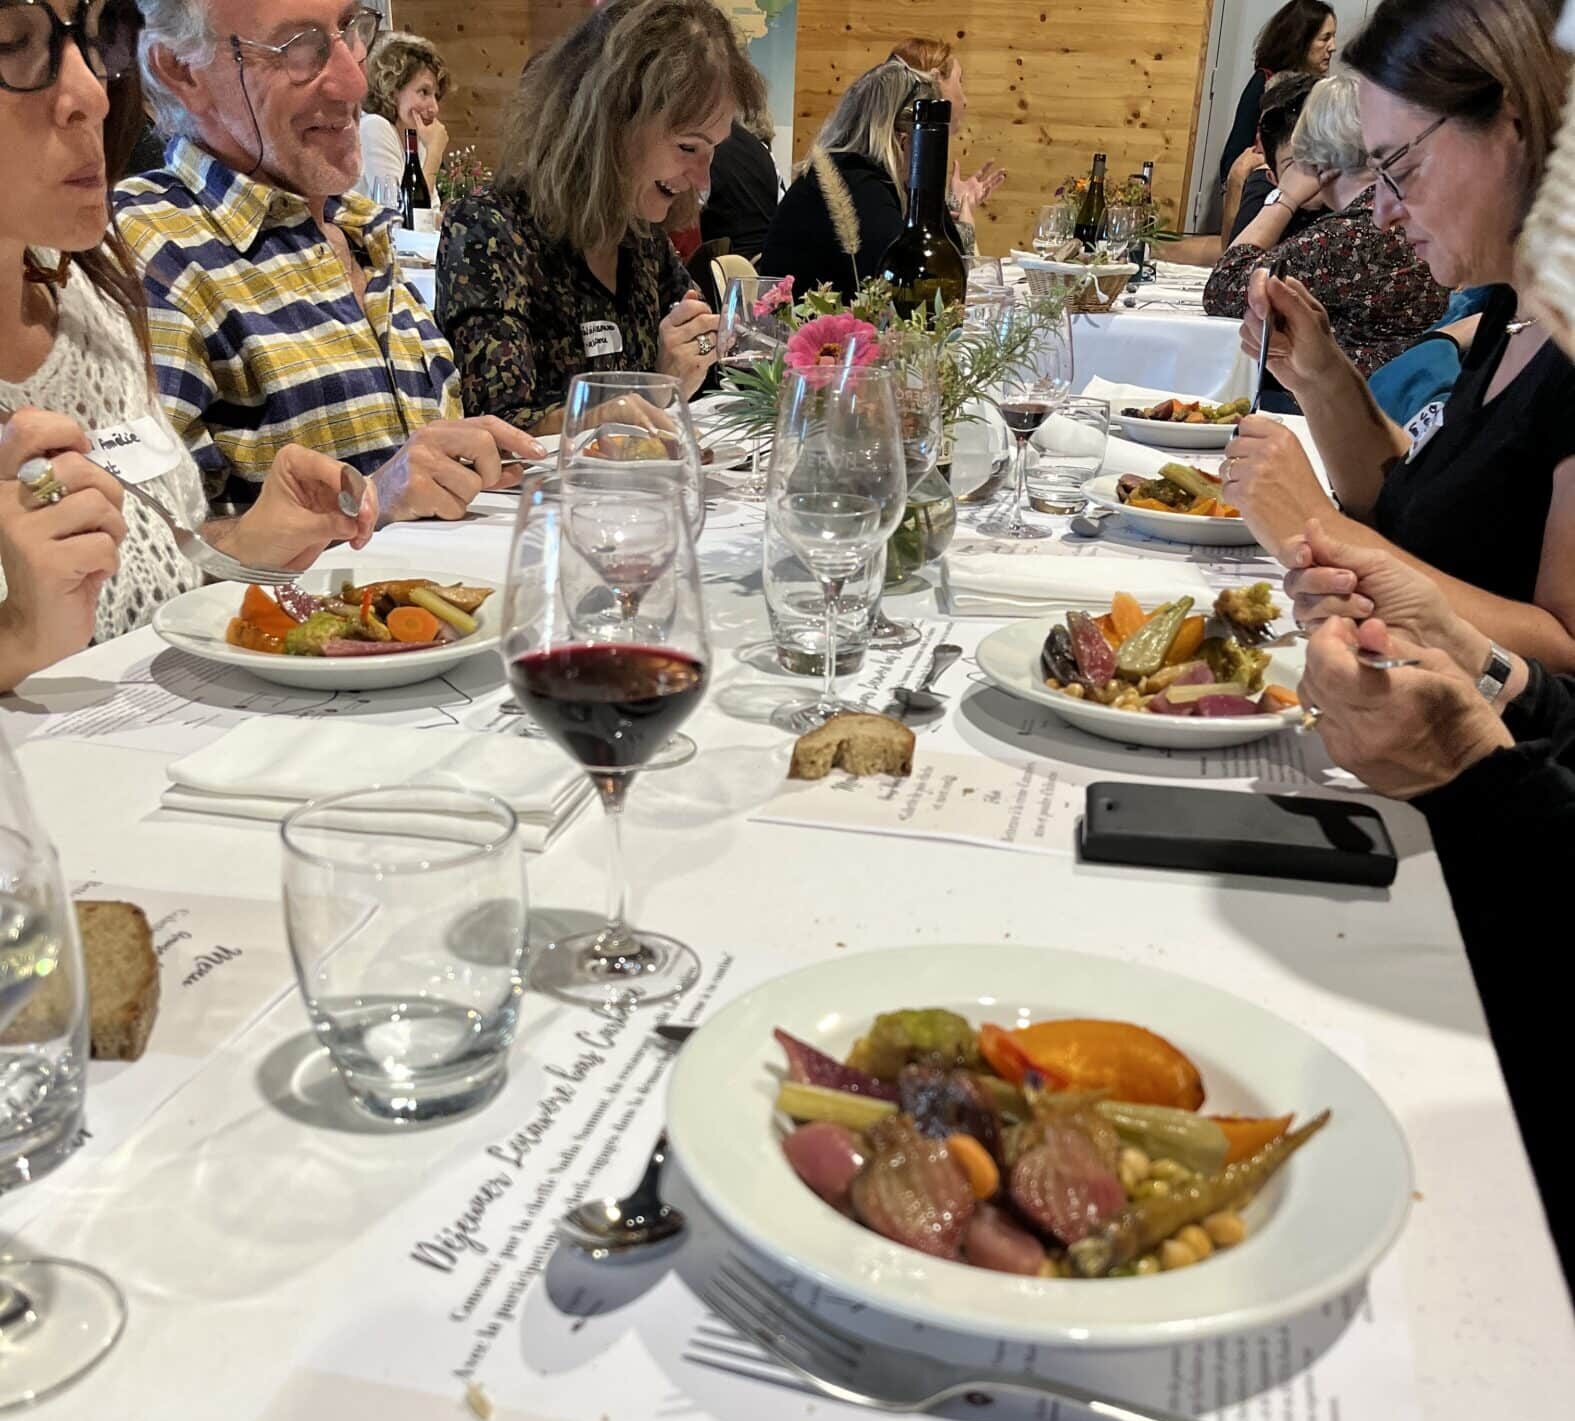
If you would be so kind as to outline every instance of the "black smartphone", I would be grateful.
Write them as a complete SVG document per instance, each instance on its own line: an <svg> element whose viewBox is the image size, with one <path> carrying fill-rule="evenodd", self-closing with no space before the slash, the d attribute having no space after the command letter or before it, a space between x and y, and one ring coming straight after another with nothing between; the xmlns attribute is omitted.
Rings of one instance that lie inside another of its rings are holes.
<svg viewBox="0 0 1575 1421"><path fill-rule="evenodd" d="M1088 786L1079 842L1084 858L1094 862L1246 874L1378 887L1392 885L1397 873L1397 856L1381 815L1370 806L1341 799L1247 793L1148 783L1098 782Z"/></svg>

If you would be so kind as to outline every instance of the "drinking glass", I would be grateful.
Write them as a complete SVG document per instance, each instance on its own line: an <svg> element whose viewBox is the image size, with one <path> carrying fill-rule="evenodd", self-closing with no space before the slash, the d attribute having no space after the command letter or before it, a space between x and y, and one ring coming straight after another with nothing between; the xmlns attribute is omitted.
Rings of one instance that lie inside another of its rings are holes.
<svg viewBox="0 0 1575 1421"><path fill-rule="evenodd" d="M1055 202L1042 207L1032 243L1035 252L1042 257L1047 257L1072 236L1075 223L1075 209L1072 204L1065 202Z"/></svg>
<svg viewBox="0 0 1575 1421"><path fill-rule="evenodd" d="M411 785L358 791L310 802L290 814L282 824L284 910L290 949L309 1018L355 1103L371 1115L397 1124L463 1115L490 1100L504 1084L524 983L527 929L524 850L515 814L492 795L450 787Z"/></svg>
<svg viewBox="0 0 1575 1421"><path fill-rule="evenodd" d="M1126 260L1129 248L1140 226L1141 212L1136 206L1124 205L1107 206L1098 234L1098 240L1104 244L1109 261L1120 263Z"/></svg>
<svg viewBox="0 0 1575 1421"><path fill-rule="evenodd" d="M970 297L978 290L998 290L1006 286L1000 258L974 254L964 258L967 275L966 290Z"/></svg>
<svg viewBox="0 0 1575 1421"><path fill-rule="evenodd" d="M1024 336L1021 352L1005 374L999 406L1004 420L1017 442L1015 475L1010 510L1005 518L995 517L985 526L992 535L1018 539L1050 537L1052 530L1028 524L1024 519L1031 436L1068 398L1073 380L1071 332L1069 317L1051 324L1027 311L1012 311L1005 316L1006 323L1018 325Z"/></svg>
<svg viewBox="0 0 1575 1421"><path fill-rule="evenodd" d="M786 373L771 456L766 515L785 541L819 580L825 599L825 659L823 688L817 700L784 707L774 718L782 727L799 734L852 707L838 701L835 691L838 610L843 587L896 530L905 508L907 484L894 372L876 365L843 363Z"/></svg>
<svg viewBox="0 0 1575 1421"><path fill-rule="evenodd" d="M600 796L609 826L609 907L601 928L561 937L534 955L530 984L546 993L575 1002L626 1008L672 999L696 981L700 965L693 951L673 938L634 928L626 922L620 817L630 783L704 696L710 659L697 559L681 495L672 483L613 491L566 469L561 499L519 511L510 552L501 649L508 678L518 701L547 735L583 766Z"/></svg>
<svg viewBox="0 0 1575 1421"><path fill-rule="evenodd" d="M824 596L819 582L768 520L762 541L762 582L776 660L783 669L795 675L824 676L825 650ZM838 675L854 674L863 665L870 640L872 616L878 607L885 564L884 547L844 583L837 610L836 659Z"/></svg>
<svg viewBox="0 0 1575 1421"><path fill-rule="evenodd" d="M0 736L0 1191L22 1186L52 1171L78 1146L82 1124L89 1027L85 970L77 923L54 851L34 816L19 770ZM113 1280L87 1265L54 1258L0 1260L0 1411L32 1404L64 1388L103 1358L119 1339L126 1321L125 1303Z"/></svg>
<svg viewBox="0 0 1575 1421"><path fill-rule="evenodd" d="M400 213L402 206L402 194L398 180L385 177L371 179L367 192L368 199L380 207Z"/></svg>
<svg viewBox="0 0 1575 1421"><path fill-rule="evenodd" d="M1108 444L1110 409L1108 401L1084 396L1071 396L1045 422L1035 440L1040 455L1028 478L1029 503L1035 511L1052 514L1074 514L1082 511L1087 501L1083 487L1103 466Z"/></svg>

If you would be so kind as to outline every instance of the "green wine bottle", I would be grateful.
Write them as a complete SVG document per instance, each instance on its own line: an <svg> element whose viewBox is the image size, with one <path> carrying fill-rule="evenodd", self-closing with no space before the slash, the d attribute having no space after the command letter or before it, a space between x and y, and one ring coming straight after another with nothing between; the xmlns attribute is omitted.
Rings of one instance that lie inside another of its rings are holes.
<svg viewBox="0 0 1575 1421"><path fill-rule="evenodd" d="M1088 188L1081 202L1074 226L1074 236L1090 250L1097 242L1106 207L1105 179L1106 173L1106 154L1095 152Z"/></svg>
<svg viewBox="0 0 1575 1421"><path fill-rule="evenodd" d="M894 308L904 320L919 308L933 313L938 295L942 306L964 300L967 272L961 252L946 231L946 195L949 171L948 152L951 107L948 101L919 99L914 103L905 227L882 256L880 276L892 286Z"/></svg>

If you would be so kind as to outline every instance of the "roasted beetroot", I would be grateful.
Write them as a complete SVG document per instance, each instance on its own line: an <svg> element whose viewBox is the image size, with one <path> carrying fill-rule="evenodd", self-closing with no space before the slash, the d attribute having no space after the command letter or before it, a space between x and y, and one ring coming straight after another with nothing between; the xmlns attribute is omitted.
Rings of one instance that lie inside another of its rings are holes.
<svg viewBox="0 0 1575 1421"><path fill-rule="evenodd" d="M898 1115L879 1120L866 1134L871 1156L853 1183L851 1192L856 1215L865 1225L889 1239L941 1258L958 1259L963 1233L977 1205L965 1173L941 1141L921 1135L909 1117Z"/></svg>
<svg viewBox="0 0 1575 1421"><path fill-rule="evenodd" d="M911 1116L921 1133L937 1138L959 1133L971 1135L999 1162L1001 1158L999 1115L990 1097L973 1074L962 1070L946 1071L933 1067L911 1065L903 1068L898 1077L899 1104Z"/></svg>
<svg viewBox="0 0 1575 1421"><path fill-rule="evenodd" d="M964 1260L972 1265L996 1271L1032 1276L1038 1275L1046 1259L1046 1251L1041 1241L1003 1210L989 1203L981 1203L970 1220L964 1234L962 1250Z"/></svg>
<svg viewBox="0 0 1575 1421"><path fill-rule="evenodd" d="M801 1125L783 1140L783 1150L788 1162L803 1181L824 1200L845 1213L851 1210L851 1185L865 1162L863 1143L859 1135L845 1126L823 1121Z"/></svg>
<svg viewBox="0 0 1575 1421"><path fill-rule="evenodd" d="M1195 703L1197 715L1201 718L1220 718L1262 714L1257 702L1244 696L1229 694L1202 696Z"/></svg>
<svg viewBox="0 0 1575 1421"><path fill-rule="evenodd" d="M1091 616L1086 612L1075 610L1067 613L1066 618L1076 662L1082 679L1096 687L1103 687L1115 677L1117 667L1115 651Z"/></svg>
<svg viewBox="0 0 1575 1421"><path fill-rule="evenodd" d="M1048 1124L1043 1126L1042 1143L1023 1154L1011 1169L1009 1193L1014 1204L1030 1222L1069 1245L1090 1234L1126 1206L1127 1197L1119 1178L1108 1168L1087 1136L1070 1126Z"/></svg>
<svg viewBox="0 0 1575 1421"><path fill-rule="evenodd" d="M779 1028L773 1034L787 1056L789 1077L794 1081L895 1102L899 1099L896 1087L865 1073L846 1066Z"/></svg>

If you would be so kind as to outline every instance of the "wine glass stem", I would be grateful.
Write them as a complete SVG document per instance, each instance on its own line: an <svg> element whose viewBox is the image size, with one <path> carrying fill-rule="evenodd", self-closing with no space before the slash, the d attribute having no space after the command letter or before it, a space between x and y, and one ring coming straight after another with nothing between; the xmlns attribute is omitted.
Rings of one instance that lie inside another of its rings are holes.
<svg viewBox="0 0 1575 1421"><path fill-rule="evenodd" d="M632 774L602 772L592 776L601 799L608 828L608 889L606 921L591 950L600 958L612 962L638 957L643 949L630 936L625 920L626 906L626 879L624 870L622 836L622 811Z"/></svg>
<svg viewBox="0 0 1575 1421"><path fill-rule="evenodd" d="M830 708L836 702L837 618L844 579L831 579L823 582L825 593L825 651L824 674L821 704Z"/></svg>
<svg viewBox="0 0 1575 1421"><path fill-rule="evenodd" d="M1027 456L1028 440L1019 435L1017 439L1015 488L1012 515L1009 526L1013 532L1025 526L1024 513L1027 496Z"/></svg>

